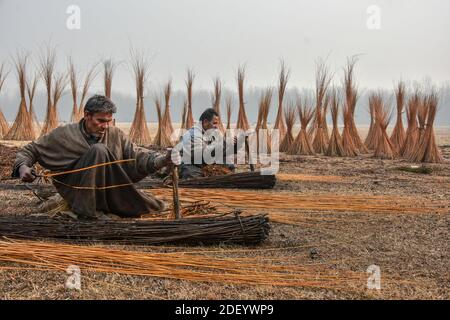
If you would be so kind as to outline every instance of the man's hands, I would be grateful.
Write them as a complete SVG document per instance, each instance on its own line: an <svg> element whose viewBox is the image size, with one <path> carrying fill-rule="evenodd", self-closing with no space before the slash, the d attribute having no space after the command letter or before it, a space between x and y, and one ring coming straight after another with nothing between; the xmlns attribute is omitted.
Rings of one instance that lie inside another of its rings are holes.
<svg viewBox="0 0 450 320"><path fill-rule="evenodd" d="M20 179L24 182L32 182L36 179L36 175L34 173L33 169L29 167L26 165L22 165L21 167L20 165L19 171Z"/></svg>
<svg viewBox="0 0 450 320"><path fill-rule="evenodd" d="M179 151L175 150L172 152L173 149L167 149L167 151L166 155L158 157L156 160L156 165L157 169L160 169L164 167L170 167L181 164L181 157Z"/></svg>

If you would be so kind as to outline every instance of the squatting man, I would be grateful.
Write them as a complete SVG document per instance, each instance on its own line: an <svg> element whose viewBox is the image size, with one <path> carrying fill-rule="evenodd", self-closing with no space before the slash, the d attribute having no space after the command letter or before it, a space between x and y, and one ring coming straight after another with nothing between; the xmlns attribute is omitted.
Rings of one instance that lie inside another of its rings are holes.
<svg viewBox="0 0 450 320"><path fill-rule="evenodd" d="M232 156L238 149L238 138L234 137L228 147L221 135L217 135L218 114L213 109L207 109L200 118L199 124L189 129L183 137L181 143L164 155L136 146L123 131L112 125L113 115L117 109L114 103L106 96L96 95L87 100L84 110L84 116L79 122L61 126L25 146L18 152L13 170L13 176L18 177L25 182L34 182L36 176L32 167L37 162L45 169L55 172L73 172L53 177L52 181L58 192L67 203L74 214L83 219L110 219L111 213L121 217L134 217L149 213L162 212L166 207L164 202L150 194L140 192L133 184L163 168L181 164L180 173L182 178L198 177L200 168L206 164L203 154L211 154L212 159L205 159L209 163L221 163L225 156ZM86 168L103 163L111 163L87 170ZM132 161L118 163L119 160L131 159ZM196 154L200 152L200 163ZM181 152L183 156L183 163L181 163ZM187 158L193 158L191 163ZM234 165L228 165L232 170Z"/></svg>

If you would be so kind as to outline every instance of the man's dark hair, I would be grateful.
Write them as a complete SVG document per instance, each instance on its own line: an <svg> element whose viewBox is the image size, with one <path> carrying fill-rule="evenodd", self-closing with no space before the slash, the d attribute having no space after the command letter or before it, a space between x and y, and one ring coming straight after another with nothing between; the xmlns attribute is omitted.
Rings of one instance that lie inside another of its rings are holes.
<svg viewBox="0 0 450 320"><path fill-rule="evenodd" d="M95 95L88 99L86 103L84 110L90 113L116 113L117 109L115 105L112 101L112 100L102 95Z"/></svg>
<svg viewBox="0 0 450 320"><path fill-rule="evenodd" d="M201 123L204 120L212 121L214 117L215 116L219 117L219 114L212 108L208 108L202 113L199 119Z"/></svg>

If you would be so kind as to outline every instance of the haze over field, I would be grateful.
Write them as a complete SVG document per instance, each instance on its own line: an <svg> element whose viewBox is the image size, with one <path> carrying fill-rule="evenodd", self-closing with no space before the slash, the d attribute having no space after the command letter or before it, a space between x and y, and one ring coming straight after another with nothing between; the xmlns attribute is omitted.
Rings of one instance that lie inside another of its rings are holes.
<svg viewBox="0 0 450 320"><path fill-rule="evenodd" d="M213 77L220 76L228 90L236 91L235 73L239 64L247 64L246 97L248 115L251 122L255 122L260 89L268 85L276 86L279 59L283 58L291 69L291 77L288 86L287 101L305 88L310 89L314 86L315 59L327 56L330 68L334 73L334 82L340 86L343 74L342 69L348 55L361 54L355 75L362 93L356 115L358 124L368 124L367 94L370 89L384 88L392 96L394 82L401 79L413 82L429 79L442 91L440 110L436 121L437 125L450 125L450 42L447 37L450 26L450 3L438 0L428 1L385 0L381 1L342 0L296 1L219 0L171 1L118 1L2 0L0 4L0 61L7 61L9 70L13 71L11 56L18 48L31 51L33 63L37 64L39 47L50 40L57 47L59 72L67 70L67 57L71 54L81 73L94 63L109 57L121 62L113 81L113 98L119 106L118 120L131 121L134 113L135 101L134 83L129 64L129 50L131 46L146 51L150 60L150 79L145 103L149 121L156 121L152 96L156 90L161 91L163 83L172 78L175 91L172 99L173 119L179 122L184 94L184 81L187 66L193 68L196 74L194 86L194 117L198 117L202 109L210 105L209 97ZM19 99L15 74L11 72L0 96L0 104L8 120L12 121L17 111ZM75 4L80 10L80 29L70 30L66 24L71 15L66 9ZM374 14L366 11L373 4L380 9L380 29L370 29L367 24ZM65 94L59 107L61 120L68 120L71 106L70 94ZM45 99L41 82L36 99L36 112L41 120L44 115ZM91 88L92 93L102 92L103 87L100 75ZM269 119L273 122L276 110L273 104ZM237 99L235 99L234 119L237 115Z"/></svg>

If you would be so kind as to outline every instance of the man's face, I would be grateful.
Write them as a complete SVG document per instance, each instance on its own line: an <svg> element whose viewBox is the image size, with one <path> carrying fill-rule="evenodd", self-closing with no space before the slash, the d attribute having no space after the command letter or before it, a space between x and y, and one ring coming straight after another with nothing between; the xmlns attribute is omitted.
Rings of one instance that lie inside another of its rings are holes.
<svg viewBox="0 0 450 320"><path fill-rule="evenodd" d="M85 112L84 119L85 117L85 122L86 130L91 134L96 136L100 136L104 134L107 128L112 124L113 118L112 113L107 113L103 112L97 113L91 113Z"/></svg>
<svg viewBox="0 0 450 320"><path fill-rule="evenodd" d="M211 121L205 120L203 120L202 125L204 130L206 131L210 129L218 129L219 121L219 117L215 115Z"/></svg>

